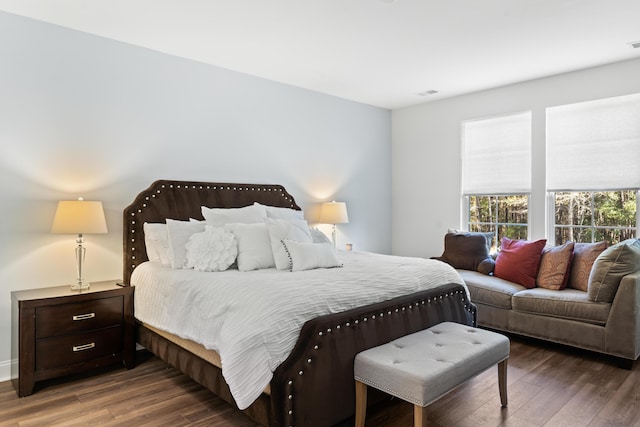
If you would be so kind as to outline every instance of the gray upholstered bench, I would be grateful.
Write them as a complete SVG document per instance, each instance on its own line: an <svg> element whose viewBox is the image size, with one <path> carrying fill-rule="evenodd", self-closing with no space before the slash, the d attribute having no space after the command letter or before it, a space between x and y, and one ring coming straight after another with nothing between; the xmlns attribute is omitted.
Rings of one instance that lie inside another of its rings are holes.
<svg viewBox="0 0 640 427"><path fill-rule="evenodd" d="M444 322L428 329L417 332L359 353L355 358L354 373L356 388L356 427L364 427L368 385L414 404L414 426L426 426L427 421L426 406L438 399L465 381L484 371L493 365L498 364L498 380L500 399L503 407L507 407L506 373L510 347L509 339L501 334L456 323Z"/></svg>

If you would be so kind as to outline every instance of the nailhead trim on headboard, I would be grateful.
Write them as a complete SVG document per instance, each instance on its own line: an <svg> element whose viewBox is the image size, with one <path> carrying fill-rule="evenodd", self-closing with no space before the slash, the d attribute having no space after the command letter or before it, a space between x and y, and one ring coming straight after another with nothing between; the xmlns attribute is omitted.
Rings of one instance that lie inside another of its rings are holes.
<svg viewBox="0 0 640 427"><path fill-rule="evenodd" d="M123 221L123 279L125 283L129 283L131 273L135 267L148 259L144 243L143 226L145 222L157 222L164 223L167 218L182 220L197 219L202 218L201 211L202 204L212 208L234 208L246 206L257 202L267 205L296 209L300 209L291 195L280 185L217 183L159 180L137 195L133 203L124 210Z"/></svg>

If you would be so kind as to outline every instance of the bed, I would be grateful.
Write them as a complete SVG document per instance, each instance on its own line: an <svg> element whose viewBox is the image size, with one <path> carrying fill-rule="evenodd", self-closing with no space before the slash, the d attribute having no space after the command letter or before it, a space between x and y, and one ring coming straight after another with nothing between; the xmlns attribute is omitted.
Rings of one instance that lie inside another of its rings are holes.
<svg viewBox="0 0 640 427"><path fill-rule="evenodd" d="M242 411L264 426L332 426L352 416L354 412L355 398L353 375L353 359L358 352L445 321L476 325L476 308L469 300L466 288L455 279L432 288L395 296L389 299L311 318L304 322L286 357L273 370L270 381L264 391ZM133 203L124 210L123 245L124 263L123 275L125 283L130 284L133 272L139 266L138 273L149 266L144 239L144 223L160 223L168 219L187 221L191 219L202 220L201 207L238 208L251 205L255 202L265 205L300 210L293 197L280 185L234 184L159 180L138 194ZM160 358L166 361L234 406L236 402L221 370L219 354L197 343L139 320L137 327L138 342Z"/></svg>

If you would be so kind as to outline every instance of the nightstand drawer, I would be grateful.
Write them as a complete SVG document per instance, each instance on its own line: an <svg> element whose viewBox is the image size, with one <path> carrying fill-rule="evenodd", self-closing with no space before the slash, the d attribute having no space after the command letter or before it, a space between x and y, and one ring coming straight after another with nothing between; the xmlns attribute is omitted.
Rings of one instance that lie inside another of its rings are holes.
<svg viewBox="0 0 640 427"><path fill-rule="evenodd" d="M120 325L102 330L77 334L36 340L36 360L35 367L36 371L46 370L65 366L98 358L104 356L118 353L122 351L122 328Z"/></svg>
<svg viewBox="0 0 640 427"><path fill-rule="evenodd" d="M122 323L123 315L123 296L114 296L116 297L104 298L78 303L73 303L40 307L36 308L36 338L42 338L59 336L71 333L87 331L104 328Z"/></svg>

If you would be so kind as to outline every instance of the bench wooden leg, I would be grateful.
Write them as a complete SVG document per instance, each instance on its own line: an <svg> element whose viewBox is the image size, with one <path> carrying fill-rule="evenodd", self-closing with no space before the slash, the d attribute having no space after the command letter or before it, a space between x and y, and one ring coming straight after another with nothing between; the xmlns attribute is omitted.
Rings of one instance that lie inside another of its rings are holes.
<svg viewBox="0 0 640 427"><path fill-rule="evenodd" d="M423 407L418 405L414 405L414 427L426 427L427 425L427 406Z"/></svg>
<svg viewBox="0 0 640 427"><path fill-rule="evenodd" d="M364 427L365 423L367 403L367 385L359 381L355 380L356 396L355 419L355 427Z"/></svg>
<svg viewBox="0 0 640 427"><path fill-rule="evenodd" d="M498 367L498 375L499 389L500 399L502 407L507 407L508 403L507 394L507 363L508 359L506 359L501 362L499 362Z"/></svg>

